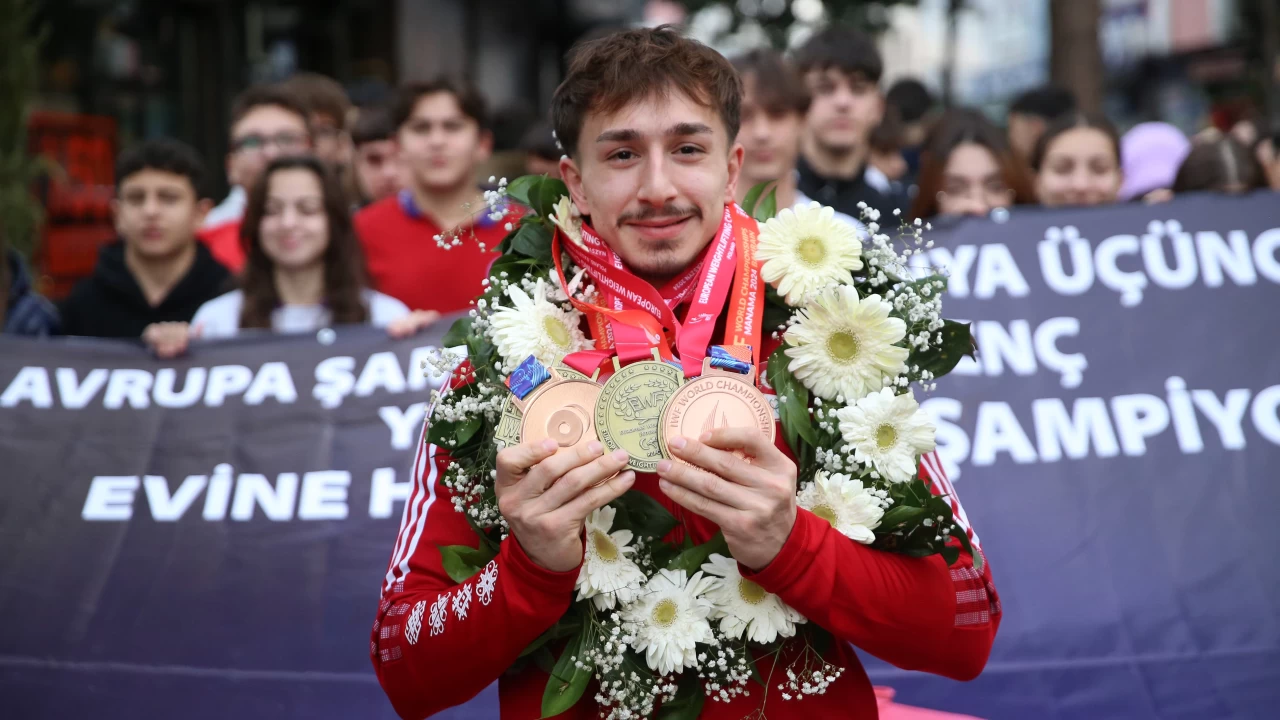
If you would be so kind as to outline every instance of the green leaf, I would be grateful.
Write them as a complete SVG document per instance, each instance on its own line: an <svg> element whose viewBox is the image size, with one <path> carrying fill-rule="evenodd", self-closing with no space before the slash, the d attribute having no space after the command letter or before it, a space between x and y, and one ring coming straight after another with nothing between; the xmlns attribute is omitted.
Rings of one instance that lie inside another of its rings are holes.
<svg viewBox="0 0 1280 720"><path fill-rule="evenodd" d="M543 718L554 717L574 706L581 697L590 681L592 674L590 667L582 668L576 667L575 662L580 659L584 648L588 641L591 630L590 624L584 623L580 631L565 647L552 670L544 691L541 710Z"/></svg>
<svg viewBox="0 0 1280 720"><path fill-rule="evenodd" d="M483 567L496 557L496 552L491 549L483 543L479 548L472 548L465 545L447 546L456 553L461 560L477 568Z"/></svg>
<svg viewBox="0 0 1280 720"><path fill-rule="evenodd" d="M784 352L789 346L784 343L777 348L768 360L766 374L770 385L778 395L780 421L787 441L792 450L798 454L802 451L800 444L801 439L810 446L818 446L820 442L808 410L809 392L792 374L788 368L789 360Z"/></svg>
<svg viewBox="0 0 1280 720"><path fill-rule="evenodd" d="M764 222L774 217L777 213L777 206L776 185L754 209L752 213L753 217L759 222Z"/></svg>
<svg viewBox="0 0 1280 720"><path fill-rule="evenodd" d="M961 323L950 320L944 320L944 325L940 332L942 336L942 345L916 355L911 362L919 365L922 370L928 370L936 378L948 374L965 355L974 355L974 347L972 342L969 323Z"/></svg>
<svg viewBox="0 0 1280 720"><path fill-rule="evenodd" d="M540 216L549 220L556 204L560 198L568 195L567 186L560 180L547 177L540 177L540 181L533 184L528 193L528 205Z"/></svg>
<svg viewBox="0 0 1280 720"><path fill-rule="evenodd" d="M545 177L541 175L524 175L508 183L506 190L507 195L524 205L531 207L530 196L530 190L537 182Z"/></svg>
<svg viewBox="0 0 1280 720"><path fill-rule="evenodd" d="M457 446L461 446L467 443L483 426L483 418L480 416L476 416L469 419L463 424L457 428L456 434L454 439Z"/></svg>
<svg viewBox="0 0 1280 720"><path fill-rule="evenodd" d="M467 338L472 334L472 318L468 317L464 317L455 321L440 343L443 347L448 348L465 346L467 343Z"/></svg>
<svg viewBox="0 0 1280 720"><path fill-rule="evenodd" d="M696 720L701 714L706 696L702 681L692 672L685 672L680 675L678 688L676 696L670 701L663 704L659 711L658 718L662 720Z"/></svg>
<svg viewBox="0 0 1280 720"><path fill-rule="evenodd" d="M758 669L755 655L751 647L748 645L742 649L746 656L747 664L751 672L752 677L761 687L768 687ZM777 661L776 655L773 662Z"/></svg>
<svg viewBox="0 0 1280 720"><path fill-rule="evenodd" d="M953 536L958 538L963 548L971 555L973 568L979 573L982 573L984 565L982 555L972 544L967 532L962 528L957 528L958 532L954 532ZM953 564L959 558L957 557L948 561L949 565Z"/></svg>
<svg viewBox="0 0 1280 720"><path fill-rule="evenodd" d="M886 512L882 518L878 530L885 531L896 529L902 524L917 521L925 516L927 512L925 508L902 505L897 505Z"/></svg>
<svg viewBox="0 0 1280 720"><path fill-rule="evenodd" d="M511 248L515 252L545 263L552 263L551 242L552 238L550 232L543 223L536 221L523 222L517 233L512 239Z"/></svg>
<svg viewBox="0 0 1280 720"><path fill-rule="evenodd" d="M745 196L741 206L749 214L754 215L754 210L766 188L775 181L767 181L759 183L751 188Z"/></svg>
<svg viewBox="0 0 1280 720"><path fill-rule="evenodd" d="M612 503L617 513L615 527L630 529L636 536L661 540L675 527L677 522L674 516L654 498L633 488Z"/></svg>
<svg viewBox="0 0 1280 720"><path fill-rule="evenodd" d="M730 556L726 541L721 533L717 532L715 536L707 542L687 549L681 552L666 565L667 569L682 570L690 574L697 572L713 553Z"/></svg>
<svg viewBox="0 0 1280 720"><path fill-rule="evenodd" d="M521 653L519 657L525 657L535 652L551 641L567 637L579 632L581 628L581 623L578 617L567 614L560 619L526 647Z"/></svg>
<svg viewBox="0 0 1280 720"><path fill-rule="evenodd" d="M476 549L465 546L438 546L442 560L442 564L446 572L455 583L463 583L480 571L483 564L473 565L464 560L458 550L473 551Z"/></svg>

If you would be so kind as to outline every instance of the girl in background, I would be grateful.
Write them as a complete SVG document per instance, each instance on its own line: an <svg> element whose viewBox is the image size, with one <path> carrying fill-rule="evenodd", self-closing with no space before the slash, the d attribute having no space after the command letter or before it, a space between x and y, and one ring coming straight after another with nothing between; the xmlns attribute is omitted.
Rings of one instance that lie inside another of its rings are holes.
<svg viewBox="0 0 1280 720"><path fill-rule="evenodd" d="M911 217L924 219L940 216L987 216L993 209L1034 202L1032 186L1024 167L1013 153L1004 135L979 112L971 110L952 110L943 116L927 138L923 152L917 194L911 209Z"/></svg>
<svg viewBox="0 0 1280 720"><path fill-rule="evenodd" d="M1038 142L1032 156L1032 168L1035 173L1036 194L1040 203L1046 207L1106 205L1116 203L1123 180L1119 139L1113 124L1102 115L1076 112L1065 115L1052 122Z"/></svg>

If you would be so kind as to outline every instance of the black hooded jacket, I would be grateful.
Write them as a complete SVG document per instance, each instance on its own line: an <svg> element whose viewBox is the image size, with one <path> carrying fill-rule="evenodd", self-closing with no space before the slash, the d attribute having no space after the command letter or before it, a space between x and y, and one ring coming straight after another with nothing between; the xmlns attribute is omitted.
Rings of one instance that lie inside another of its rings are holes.
<svg viewBox="0 0 1280 720"><path fill-rule="evenodd" d="M197 253L195 261L187 273L157 306L151 306L125 262L124 243L116 242L102 247L93 275L78 282L61 306L62 330L65 335L118 338L139 338L146 327L152 323L169 321L188 322L202 304L229 290L230 273L214 259L203 243L196 242Z"/></svg>

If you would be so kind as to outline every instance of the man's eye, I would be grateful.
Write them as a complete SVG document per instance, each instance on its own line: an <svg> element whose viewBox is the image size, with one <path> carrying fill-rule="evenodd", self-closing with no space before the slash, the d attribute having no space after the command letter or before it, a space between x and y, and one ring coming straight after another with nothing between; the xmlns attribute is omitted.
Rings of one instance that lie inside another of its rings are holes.
<svg viewBox="0 0 1280 720"><path fill-rule="evenodd" d="M702 152L700 148L690 145L686 145L680 147L677 152L684 155L692 155L699 154Z"/></svg>
<svg viewBox="0 0 1280 720"><path fill-rule="evenodd" d="M634 153L628 150L619 150L612 155L610 159L614 160L627 161L635 157Z"/></svg>

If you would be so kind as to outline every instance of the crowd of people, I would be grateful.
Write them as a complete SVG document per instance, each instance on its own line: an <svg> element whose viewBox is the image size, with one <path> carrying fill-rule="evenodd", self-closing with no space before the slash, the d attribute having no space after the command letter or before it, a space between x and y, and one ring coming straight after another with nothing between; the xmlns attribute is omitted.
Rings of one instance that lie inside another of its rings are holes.
<svg viewBox="0 0 1280 720"><path fill-rule="evenodd" d="M0 326L6 334L138 338L163 358L185 352L192 340L227 337L252 328L284 333L313 331L331 324L369 323L403 337L465 307L477 293L493 252L522 208L510 206L499 220L487 210L480 178L494 151L493 124L483 96L466 84L445 78L406 85L384 106L354 108L340 84L323 76L303 72L280 84L249 87L232 105L225 170L230 192L216 207L208 196L207 167L194 149L173 139L146 140L127 149L118 157L114 214L119 241L103 246L95 269L57 306L36 294L29 272L11 249L0 272ZM1010 104L1005 130L972 108L943 108L920 81L902 80L882 90L883 62L872 38L848 27L832 26L814 35L789 57L765 48L732 59L744 87L739 141L746 150L738 197L760 182L773 182L779 209L818 201L854 223L862 204L886 214L901 208L909 217L978 216L1019 205L1088 206L1132 201L1159 202L1183 192L1243 193L1262 188L1280 189L1280 137L1248 124L1189 137L1166 123L1141 123L1121 136L1107 117L1080 111L1070 92L1050 86L1029 91ZM548 122L530 126L519 145L524 172L558 175L560 152ZM443 235L475 239L447 250L436 240Z"/></svg>

